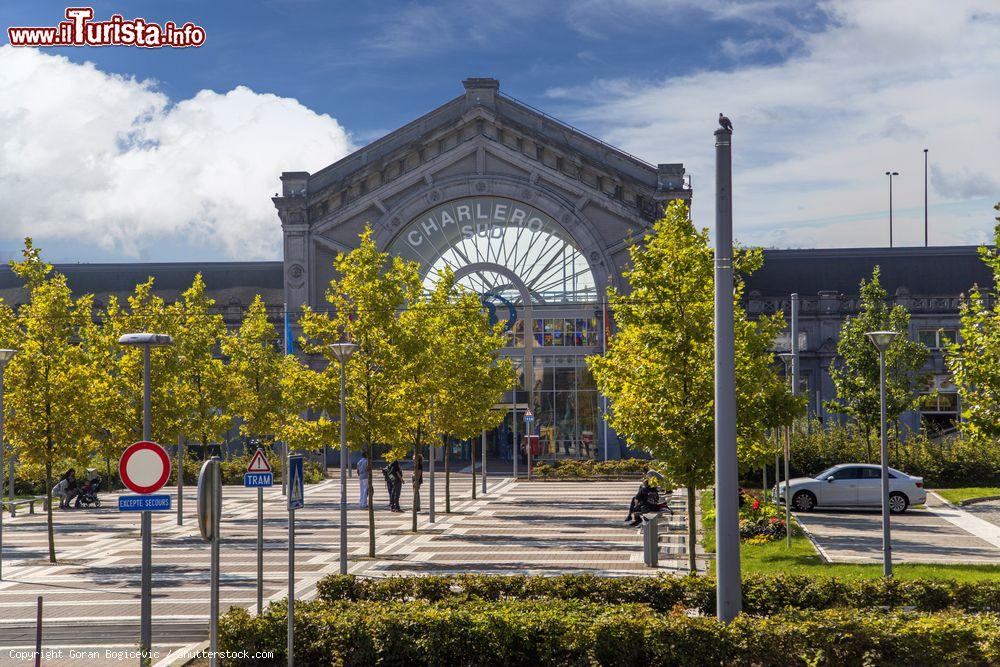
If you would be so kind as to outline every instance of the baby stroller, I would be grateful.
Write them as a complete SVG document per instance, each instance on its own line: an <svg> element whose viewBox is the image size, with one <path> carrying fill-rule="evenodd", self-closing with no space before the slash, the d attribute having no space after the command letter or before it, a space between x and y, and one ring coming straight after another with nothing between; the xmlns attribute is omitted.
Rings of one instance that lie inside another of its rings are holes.
<svg viewBox="0 0 1000 667"><path fill-rule="evenodd" d="M82 487L75 500L75 508L86 507L101 507L101 499L96 495L101 485L101 478L97 475L92 470L88 470L88 478L86 482Z"/></svg>

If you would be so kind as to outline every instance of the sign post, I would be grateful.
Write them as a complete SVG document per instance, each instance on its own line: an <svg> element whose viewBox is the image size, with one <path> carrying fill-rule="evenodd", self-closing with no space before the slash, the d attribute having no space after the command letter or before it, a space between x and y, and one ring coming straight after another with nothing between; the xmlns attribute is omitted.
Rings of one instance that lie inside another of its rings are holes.
<svg viewBox="0 0 1000 667"><path fill-rule="evenodd" d="M152 525L150 512L168 510L172 507L170 495L154 493L163 487L170 475L170 460L165 450L156 443L145 440L133 444L126 448L119 461L119 475L124 485L138 495L119 495L119 511L141 511L141 585L140 608L140 665L145 664L151 650L151 586L151 539ZM148 425L143 431L149 432Z"/></svg>
<svg viewBox="0 0 1000 667"><path fill-rule="evenodd" d="M530 408L528 408L525 413L524 418L526 426L525 446L527 458L528 470L528 479L531 480L532 474L532 433L533 429L532 425L535 418Z"/></svg>
<svg viewBox="0 0 1000 667"><path fill-rule="evenodd" d="M273 473L262 449L258 448L250 462L244 477L244 487L257 489L257 612L259 616L262 612L263 598L263 488L273 486Z"/></svg>
<svg viewBox="0 0 1000 667"><path fill-rule="evenodd" d="M289 516L288 525L288 588L287 623L287 667L294 667L294 604L295 582L295 527L294 522L295 510L304 506L304 472L302 455L288 455L286 468L288 472L287 503Z"/></svg>
<svg viewBox="0 0 1000 667"><path fill-rule="evenodd" d="M220 460L217 456L204 462L198 478L197 501L199 530L203 539L211 543L210 588L210 667L218 667L219 584L219 549L222 502L222 492Z"/></svg>

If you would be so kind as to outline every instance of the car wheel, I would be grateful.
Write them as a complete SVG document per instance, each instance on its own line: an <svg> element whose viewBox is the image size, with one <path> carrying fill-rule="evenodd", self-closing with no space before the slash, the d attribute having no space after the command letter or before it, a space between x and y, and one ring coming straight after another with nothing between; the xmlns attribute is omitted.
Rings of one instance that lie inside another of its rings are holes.
<svg viewBox="0 0 1000 667"><path fill-rule="evenodd" d="M816 499L814 495L807 491L800 491L793 496L792 505L795 510L807 512L812 510L816 504Z"/></svg>
<svg viewBox="0 0 1000 667"><path fill-rule="evenodd" d="M888 503L890 512L894 514L898 514L904 512L907 508L909 503L907 497L903 494L899 492L894 492L889 495Z"/></svg>

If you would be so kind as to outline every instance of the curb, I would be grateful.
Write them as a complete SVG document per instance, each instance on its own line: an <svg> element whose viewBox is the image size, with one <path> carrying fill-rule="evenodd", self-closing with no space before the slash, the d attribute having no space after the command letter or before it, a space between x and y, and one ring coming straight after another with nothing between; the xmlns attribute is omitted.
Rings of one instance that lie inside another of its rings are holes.
<svg viewBox="0 0 1000 667"><path fill-rule="evenodd" d="M819 545L817 541L805 525L800 522L797 517L793 515L796 524L811 543L819 555L821 560L825 564L832 564L833 562L823 548ZM786 527L787 530L790 527Z"/></svg>
<svg viewBox="0 0 1000 667"><path fill-rule="evenodd" d="M959 509L965 506L982 502L986 502L1000 500L1000 495L995 495L972 498L961 501L957 504L952 503L948 501L934 490L928 490L927 493L932 495L944 504L954 509Z"/></svg>

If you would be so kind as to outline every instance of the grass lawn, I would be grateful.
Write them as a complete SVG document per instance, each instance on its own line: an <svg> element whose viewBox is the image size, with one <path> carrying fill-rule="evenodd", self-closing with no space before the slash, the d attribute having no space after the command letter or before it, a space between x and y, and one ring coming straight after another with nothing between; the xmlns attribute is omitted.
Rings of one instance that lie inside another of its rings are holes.
<svg viewBox="0 0 1000 667"><path fill-rule="evenodd" d="M741 544L741 564L743 573L756 572L767 574L797 574L831 576L847 578L876 578L882 576L882 564L824 564L818 553L793 519L793 535L791 548L786 547L786 540L759 545ZM1000 565L941 565L893 563L894 577L906 579L951 579L962 581L997 580L1000 576ZM705 532L703 543L706 551L713 552L715 547L714 525L709 526L703 521ZM711 507L713 502L711 492L703 492L700 505L703 511ZM714 559L710 563L710 574L714 574Z"/></svg>
<svg viewBox="0 0 1000 667"><path fill-rule="evenodd" d="M954 504L958 504L969 499L991 496L1000 496L1000 487L968 487L966 488L942 489L933 489L933 491L949 502Z"/></svg>

